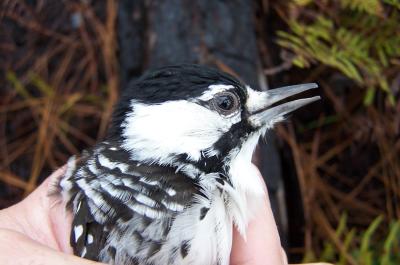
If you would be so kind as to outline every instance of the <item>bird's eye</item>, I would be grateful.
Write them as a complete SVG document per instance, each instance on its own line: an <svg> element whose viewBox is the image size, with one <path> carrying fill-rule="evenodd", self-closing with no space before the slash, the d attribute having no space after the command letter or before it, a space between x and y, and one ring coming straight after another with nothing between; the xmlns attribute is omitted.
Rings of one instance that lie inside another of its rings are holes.
<svg viewBox="0 0 400 265"><path fill-rule="evenodd" d="M215 110L224 115L228 115L232 113L238 109L239 105L239 99L237 95L235 93L226 91L228 92L223 92L216 94L212 100L212 104Z"/></svg>

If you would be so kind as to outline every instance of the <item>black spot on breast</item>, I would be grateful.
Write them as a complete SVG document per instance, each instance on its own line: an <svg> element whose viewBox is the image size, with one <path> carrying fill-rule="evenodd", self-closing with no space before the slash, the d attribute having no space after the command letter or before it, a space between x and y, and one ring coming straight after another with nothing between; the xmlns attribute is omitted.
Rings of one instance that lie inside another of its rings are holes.
<svg viewBox="0 0 400 265"><path fill-rule="evenodd" d="M116 251L115 247L110 246L107 251L108 251L108 253L113 260L115 259Z"/></svg>
<svg viewBox="0 0 400 265"><path fill-rule="evenodd" d="M184 258L188 255L188 254L190 247L190 241L186 240L184 242L183 240L181 247L180 246L180 251L183 259Z"/></svg>
<svg viewBox="0 0 400 265"><path fill-rule="evenodd" d="M204 207L202 207L200 211L200 220L203 220L207 213L208 213L209 209L210 208Z"/></svg>

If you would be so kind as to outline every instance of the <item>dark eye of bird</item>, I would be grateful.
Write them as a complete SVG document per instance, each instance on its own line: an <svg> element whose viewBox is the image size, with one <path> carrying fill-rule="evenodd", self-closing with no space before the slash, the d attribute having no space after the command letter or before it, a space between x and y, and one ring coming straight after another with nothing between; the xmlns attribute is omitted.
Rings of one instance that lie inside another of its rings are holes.
<svg viewBox="0 0 400 265"><path fill-rule="evenodd" d="M224 115L227 115L232 113L238 109L239 105L239 101L238 97L235 93L231 92L222 92L215 95L212 101L214 108L220 113Z"/></svg>

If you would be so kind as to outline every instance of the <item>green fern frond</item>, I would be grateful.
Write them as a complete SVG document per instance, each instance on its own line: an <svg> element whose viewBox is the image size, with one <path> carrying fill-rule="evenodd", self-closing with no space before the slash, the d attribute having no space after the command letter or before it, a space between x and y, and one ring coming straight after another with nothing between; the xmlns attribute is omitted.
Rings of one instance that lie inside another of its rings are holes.
<svg viewBox="0 0 400 265"><path fill-rule="evenodd" d="M383 8L379 0L340 0L342 8L347 8L356 11L361 12L365 12L373 15L377 15L378 16L382 14Z"/></svg>
<svg viewBox="0 0 400 265"><path fill-rule="evenodd" d="M392 65L400 56L400 22L400 13L396 8L400 0L340 0L340 9L332 17L323 12L310 19L302 20L297 16L286 20L290 30L289 32L278 31L278 44L282 47L288 49L294 54L293 65L304 69L315 63L323 64L337 70L349 78L355 81L358 85L366 88L365 103L371 105L377 87L388 95L389 102L394 104L395 100L389 85L394 77L391 73L395 72L396 67L400 72L399 65ZM309 2L295 0L294 4L300 9L309 9L313 13L318 6ZM384 9L385 17L380 16Z"/></svg>

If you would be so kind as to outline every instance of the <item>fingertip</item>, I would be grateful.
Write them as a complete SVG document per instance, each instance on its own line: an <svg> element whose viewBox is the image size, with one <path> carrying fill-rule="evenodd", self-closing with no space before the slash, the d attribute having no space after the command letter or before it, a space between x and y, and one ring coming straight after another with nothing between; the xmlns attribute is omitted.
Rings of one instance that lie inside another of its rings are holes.
<svg viewBox="0 0 400 265"><path fill-rule="evenodd" d="M246 233L247 240L244 240L235 227L233 234L233 239L231 259L231 264L240 265L246 264L250 265L262 264L266 264L266 263L275 265L287 264L287 260L286 255L282 249L279 234L266 192L253 219L249 222Z"/></svg>

